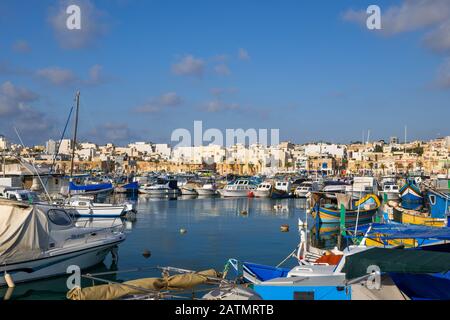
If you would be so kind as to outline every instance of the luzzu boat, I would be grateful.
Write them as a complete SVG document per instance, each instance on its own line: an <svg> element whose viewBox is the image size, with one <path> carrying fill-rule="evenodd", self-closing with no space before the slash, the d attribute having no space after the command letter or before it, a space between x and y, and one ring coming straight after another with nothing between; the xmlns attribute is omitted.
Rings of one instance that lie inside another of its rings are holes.
<svg viewBox="0 0 450 320"><path fill-rule="evenodd" d="M442 227L446 226L447 219L444 218L434 217L427 211L423 211L407 209L402 207L402 205L397 202L393 201L389 201L387 205L393 209L393 220L396 222L405 224L420 225L435 227Z"/></svg>
<svg viewBox="0 0 450 320"><path fill-rule="evenodd" d="M372 219L381 205L379 198L373 194L369 194L354 203L354 204L350 209L346 209L345 214L345 223L346 227L353 226L357 223L360 224L364 224L372 222ZM315 204L312 209L312 214L314 218L319 220L320 223L325 224L339 224L341 215L340 206L341 201L332 201L335 203L322 203L323 196L319 194L315 194L314 200ZM346 196L344 195L337 195L337 199ZM349 201L347 201L347 207L349 207ZM329 199L325 201L335 200L333 199Z"/></svg>
<svg viewBox="0 0 450 320"><path fill-rule="evenodd" d="M399 191L402 202L413 203L420 203L420 205L423 201L423 197L420 190L418 186L414 180L408 179L403 187Z"/></svg>

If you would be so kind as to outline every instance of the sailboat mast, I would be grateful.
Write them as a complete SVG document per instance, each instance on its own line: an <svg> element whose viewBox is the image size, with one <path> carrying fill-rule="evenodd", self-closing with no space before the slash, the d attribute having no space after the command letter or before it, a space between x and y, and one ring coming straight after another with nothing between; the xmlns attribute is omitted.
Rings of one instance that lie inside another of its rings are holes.
<svg viewBox="0 0 450 320"><path fill-rule="evenodd" d="M80 92L78 91L76 95L76 112L75 119L74 134L72 146L71 168L70 171L70 178L72 181L73 174L74 164L75 148L76 150L77 136L78 118L79 112Z"/></svg>

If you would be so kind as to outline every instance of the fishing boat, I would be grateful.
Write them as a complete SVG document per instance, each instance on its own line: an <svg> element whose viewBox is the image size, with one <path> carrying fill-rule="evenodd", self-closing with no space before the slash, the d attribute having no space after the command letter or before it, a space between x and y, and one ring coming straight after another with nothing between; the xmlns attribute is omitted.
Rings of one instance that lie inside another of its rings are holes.
<svg viewBox="0 0 450 320"><path fill-rule="evenodd" d="M65 274L69 265L76 265L83 269L91 267L103 261L107 254L115 250L118 244L125 240L122 223L108 228L93 228L77 227L66 210L54 206L37 204L30 205L13 201L0 200L0 225L2 229L0 233L0 286L10 285Z"/></svg>
<svg viewBox="0 0 450 320"><path fill-rule="evenodd" d="M390 182L385 182L387 183L383 184L383 188L381 192L380 193L383 199L392 200L398 200L400 196L399 188L397 184Z"/></svg>
<svg viewBox="0 0 450 320"><path fill-rule="evenodd" d="M252 192L256 189L256 185L252 184L251 183L249 179L239 179L234 182L234 183L226 185L223 189L219 190L219 193L224 197L247 197L249 193L250 192Z"/></svg>
<svg viewBox="0 0 450 320"><path fill-rule="evenodd" d="M272 183L268 182L264 182L260 184L259 184L253 192L254 196L260 198L270 198L272 193L273 187Z"/></svg>
<svg viewBox="0 0 450 320"><path fill-rule="evenodd" d="M430 214L429 210L416 210L408 209L404 208L401 204L395 201L389 201L388 206L392 208L393 212L393 220L396 222L405 224L420 225L436 227L442 227L446 225L447 219L444 215L440 218L434 216Z"/></svg>
<svg viewBox="0 0 450 320"><path fill-rule="evenodd" d="M86 197L72 197L67 199L63 207L71 214L76 217L91 218L98 217L109 218L125 216L129 213L136 213L135 206L130 202L126 202L119 205L115 205L107 203L97 203L92 200L92 198Z"/></svg>
<svg viewBox="0 0 450 320"><path fill-rule="evenodd" d="M336 199L331 199L319 193L313 193L312 213L313 217L323 224L339 224L341 217L341 204L345 209L345 227L353 226L358 223L361 224L370 223L381 205L379 198L374 194L367 195L356 201L352 201L348 195L336 194Z"/></svg>
<svg viewBox="0 0 450 320"><path fill-rule="evenodd" d="M426 193L429 210L431 217L436 218L447 218L450 214L450 194L439 191L434 189L428 188Z"/></svg>
<svg viewBox="0 0 450 320"><path fill-rule="evenodd" d="M420 189L417 183L414 179L407 179L406 183L403 185L399 191L400 197L402 201L402 203L417 204L422 204L423 202L423 197Z"/></svg>
<svg viewBox="0 0 450 320"><path fill-rule="evenodd" d="M313 182L309 181L307 181L302 183L295 189L294 194L297 198L306 198L311 192L316 191L320 191L318 190L313 190Z"/></svg>

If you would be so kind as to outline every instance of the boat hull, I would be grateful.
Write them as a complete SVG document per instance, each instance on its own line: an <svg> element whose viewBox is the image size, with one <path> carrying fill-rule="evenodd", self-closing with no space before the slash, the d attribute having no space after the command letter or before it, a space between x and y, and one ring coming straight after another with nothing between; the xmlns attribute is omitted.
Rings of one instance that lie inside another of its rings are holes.
<svg viewBox="0 0 450 320"><path fill-rule="evenodd" d="M212 196L216 195L216 190L214 189L210 189L196 188L195 190L199 196Z"/></svg>
<svg viewBox="0 0 450 320"><path fill-rule="evenodd" d="M262 198L270 198L271 196L271 190L254 190L253 193L255 197Z"/></svg>
<svg viewBox="0 0 450 320"><path fill-rule="evenodd" d="M247 197L249 192L253 192L255 191L251 189L245 190L224 190L226 189L222 190L221 195L224 197Z"/></svg>
<svg viewBox="0 0 450 320"><path fill-rule="evenodd" d="M66 274L67 267L73 265L79 266L81 270L94 266L102 262L108 253L116 246L126 238L122 237L121 239L101 245L71 252L58 254L53 256L49 256L35 260L22 262L13 264L9 264L0 266L0 287L6 285L4 274L6 270L13 279L14 283L20 283L42 279L56 276Z"/></svg>
<svg viewBox="0 0 450 320"><path fill-rule="evenodd" d="M411 210L400 210L394 207L393 212L393 221L405 224L420 225L436 227L444 227L446 224L446 219L440 218L434 218L427 216L422 215L418 212Z"/></svg>

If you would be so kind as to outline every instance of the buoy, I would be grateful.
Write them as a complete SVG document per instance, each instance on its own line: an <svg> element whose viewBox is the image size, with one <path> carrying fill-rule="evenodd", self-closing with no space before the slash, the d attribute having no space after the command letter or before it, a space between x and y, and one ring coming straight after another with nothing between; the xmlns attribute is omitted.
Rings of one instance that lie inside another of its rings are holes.
<svg viewBox="0 0 450 320"><path fill-rule="evenodd" d="M187 233L187 230L183 228L181 228L180 231L181 234L183 234Z"/></svg>
<svg viewBox="0 0 450 320"><path fill-rule="evenodd" d="M151 252L149 250L145 249L142 254L145 259L146 257L146 259L150 257L151 256Z"/></svg>
<svg viewBox="0 0 450 320"><path fill-rule="evenodd" d="M8 287L13 288L15 287L15 283L14 283L13 279L9 273L5 272L4 277L6 284L7 282Z"/></svg>
<svg viewBox="0 0 450 320"><path fill-rule="evenodd" d="M254 193L251 191L249 191L247 195L248 197L253 198L254 197Z"/></svg>
<svg viewBox="0 0 450 320"><path fill-rule="evenodd" d="M283 232L288 232L289 230L289 225L281 225L280 229L282 233Z"/></svg>
<svg viewBox="0 0 450 320"><path fill-rule="evenodd" d="M246 210L242 210L244 211L241 211L241 215L248 215L248 212Z"/></svg>

